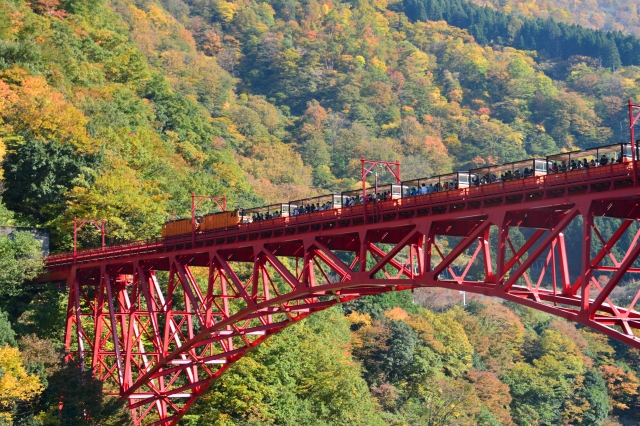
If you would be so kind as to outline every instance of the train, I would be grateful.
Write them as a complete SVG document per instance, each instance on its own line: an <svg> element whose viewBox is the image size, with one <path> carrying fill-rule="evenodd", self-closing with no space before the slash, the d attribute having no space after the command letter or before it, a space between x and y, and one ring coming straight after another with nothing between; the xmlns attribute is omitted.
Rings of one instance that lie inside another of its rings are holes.
<svg viewBox="0 0 640 426"><path fill-rule="evenodd" d="M489 165L469 170L410 180L367 188L364 195L362 189L347 191L337 194L327 194L315 197L247 209L238 209L213 213L195 217L195 230L197 234L221 229L238 228L243 224L286 217L293 217L303 214L318 214L324 211L345 208L357 208L362 205L366 196L368 202L374 203L466 188L497 184L508 185L509 181L532 178L553 174L565 173L584 168L608 166L632 161L632 149L630 143L619 143L599 147L550 155L544 158L533 158L497 165ZM171 220L162 225L162 238L187 235L193 233L192 218ZM636 144L636 159L640 159L640 139Z"/></svg>
<svg viewBox="0 0 640 426"><path fill-rule="evenodd" d="M236 209L234 210L212 213L205 215L195 217L195 233L201 233L213 230L235 227L239 226L242 221L242 210ZM164 238L190 234L192 233L192 218L186 219L178 219L169 221L163 224L162 229L162 237Z"/></svg>

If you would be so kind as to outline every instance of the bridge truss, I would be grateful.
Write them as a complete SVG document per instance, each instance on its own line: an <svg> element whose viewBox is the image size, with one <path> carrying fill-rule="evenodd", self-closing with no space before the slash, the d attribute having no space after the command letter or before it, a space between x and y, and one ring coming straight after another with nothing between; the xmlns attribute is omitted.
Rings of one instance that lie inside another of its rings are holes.
<svg viewBox="0 0 640 426"><path fill-rule="evenodd" d="M172 425L177 423L201 394L232 365L267 338L315 312L363 296L424 287L440 287L502 298L577 322L640 349L640 340L633 331L640 327L640 313L634 310L640 292L631 295L625 307L612 304L610 297L619 284L640 271L637 259L640 252L640 196L633 174L635 168L631 162L517 181L510 185L489 185L395 200L369 205L366 216L360 206L247 224L233 230L222 230L205 234L111 246L48 258L49 280L66 280L69 291L66 332L67 355L93 371L105 383L105 392L126 399L137 424ZM567 250L580 250L582 265L568 264Z"/></svg>

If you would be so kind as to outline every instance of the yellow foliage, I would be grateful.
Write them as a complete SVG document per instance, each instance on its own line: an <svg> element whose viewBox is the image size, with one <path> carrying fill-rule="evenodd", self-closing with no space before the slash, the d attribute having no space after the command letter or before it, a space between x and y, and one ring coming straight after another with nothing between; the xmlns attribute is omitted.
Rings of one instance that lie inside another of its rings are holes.
<svg viewBox="0 0 640 426"><path fill-rule="evenodd" d="M17 84L8 85L0 81L0 125L5 124L4 131L10 131L21 134L29 134L32 138L47 141L54 140L60 143L68 143L82 150L88 151L93 149L91 139L87 133L85 126L88 121L80 110L68 103L63 94L50 87L43 76L26 76Z"/></svg>
<svg viewBox="0 0 640 426"><path fill-rule="evenodd" d="M356 311L354 311L345 317L351 322L351 324L359 326L370 326L372 321L370 314L366 313L367 314L361 314Z"/></svg>
<svg viewBox="0 0 640 426"><path fill-rule="evenodd" d="M226 22L231 22L235 15L238 10L238 6L234 3L225 1L224 0L217 3L217 11L221 18Z"/></svg>
<svg viewBox="0 0 640 426"><path fill-rule="evenodd" d="M385 312L385 315L388 319L393 320L406 320L409 316L409 315L406 311L399 307L395 307L395 308Z"/></svg>
<svg viewBox="0 0 640 426"><path fill-rule="evenodd" d="M385 63L381 60L376 57L374 57L371 61L371 63L372 67L382 72L386 72L387 71L387 67Z"/></svg>
<svg viewBox="0 0 640 426"><path fill-rule="evenodd" d="M34 375L30 375L25 371L19 350L6 345L4 348L0 348L0 368L3 374L0 380L0 420L7 422L11 422L12 418L11 412L16 401L28 401L39 395L43 391L43 387L38 377Z"/></svg>

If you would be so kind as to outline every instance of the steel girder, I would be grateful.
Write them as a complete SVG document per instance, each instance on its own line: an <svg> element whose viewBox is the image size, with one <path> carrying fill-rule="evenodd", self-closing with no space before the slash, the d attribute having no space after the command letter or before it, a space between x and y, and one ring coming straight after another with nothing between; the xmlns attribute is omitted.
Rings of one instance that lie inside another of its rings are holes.
<svg viewBox="0 0 640 426"><path fill-rule="evenodd" d="M450 209L440 214L420 213L385 221L382 214L374 220L342 227L309 227L305 230L207 246L187 246L171 252L153 252L104 258L73 265L68 274L69 299L65 342L69 354L105 382L105 391L128 401L137 424L175 425L200 395L232 364L273 334L315 312L361 296L422 287L441 287L493 296L512 301L577 322L640 349L640 341L633 332L640 327L640 313L633 310L640 293L633 294L627 306L615 306L611 301L612 293L629 274L638 273L640 198L633 188L602 194L585 193L551 200L542 199L528 203L487 205L475 210ZM568 264L567 244L581 253L581 265ZM572 229L581 231L568 243L565 236Z"/></svg>

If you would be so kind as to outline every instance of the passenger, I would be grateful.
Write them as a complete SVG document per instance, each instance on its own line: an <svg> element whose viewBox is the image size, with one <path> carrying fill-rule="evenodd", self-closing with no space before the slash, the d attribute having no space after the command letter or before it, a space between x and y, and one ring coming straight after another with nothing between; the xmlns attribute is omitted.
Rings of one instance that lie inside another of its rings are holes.
<svg viewBox="0 0 640 426"><path fill-rule="evenodd" d="M430 183L428 192L431 193L432 193L436 192L435 188L433 184L434 183Z"/></svg>
<svg viewBox="0 0 640 426"><path fill-rule="evenodd" d="M441 186L439 182L438 181L434 187L434 192L440 192L441 190Z"/></svg>
<svg viewBox="0 0 640 426"><path fill-rule="evenodd" d="M516 169L515 174L514 172L514 177L515 179L519 179L521 178L521 174L519 169Z"/></svg>
<svg viewBox="0 0 640 426"><path fill-rule="evenodd" d="M497 178L495 174L491 174L490 179L490 183L495 183L497 180Z"/></svg>
<svg viewBox="0 0 640 426"><path fill-rule="evenodd" d="M472 177L472 182L474 186L479 186L479 179L477 175L474 175L473 179Z"/></svg>
<svg viewBox="0 0 640 426"><path fill-rule="evenodd" d="M456 179L454 179L452 183L453 187L452 189L458 189L458 180Z"/></svg>
<svg viewBox="0 0 640 426"><path fill-rule="evenodd" d="M559 169L561 173L562 172L566 172L567 170L567 165L565 160L562 160L562 162Z"/></svg>
<svg viewBox="0 0 640 426"><path fill-rule="evenodd" d="M617 159L616 162L617 163L621 163L623 162L623 158L622 154L620 154Z"/></svg>
<svg viewBox="0 0 640 426"><path fill-rule="evenodd" d="M558 162L554 162L551 168L551 170L552 172L557 174L559 171L559 167L557 163Z"/></svg>
<svg viewBox="0 0 640 426"><path fill-rule="evenodd" d="M427 194L427 189L425 184L423 183L421 188L420 189L420 194L422 195Z"/></svg>
<svg viewBox="0 0 640 426"><path fill-rule="evenodd" d="M608 160L605 154L603 154L600 159L599 161L599 165L602 166L606 166L608 164Z"/></svg>
<svg viewBox="0 0 640 426"><path fill-rule="evenodd" d="M416 196L417 194L416 190L413 186L411 189L411 196Z"/></svg>
<svg viewBox="0 0 640 426"><path fill-rule="evenodd" d="M591 159L590 163L589 161L589 166L590 168L594 168L598 166L597 165L594 159Z"/></svg>
<svg viewBox="0 0 640 426"><path fill-rule="evenodd" d="M588 169L590 165L589 164L589 163L585 157L583 160L582 166L583 168L587 168Z"/></svg>
<svg viewBox="0 0 640 426"><path fill-rule="evenodd" d="M578 169L578 165L576 164L575 160L571 160L570 165L570 170L576 170Z"/></svg>
<svg viewBox="0 0 640 426"><path fill-rule="evenodd" d="M333 207L333 205L331 201L328 201L325 206L325 210L331 210Z"/></svg>
<svg viewBox="0 0 640 426"><path fill-rule="evenodd" d="M411 189L409 188L407 188L405 195L405 197L410 197L411 195Z"/></svg>

